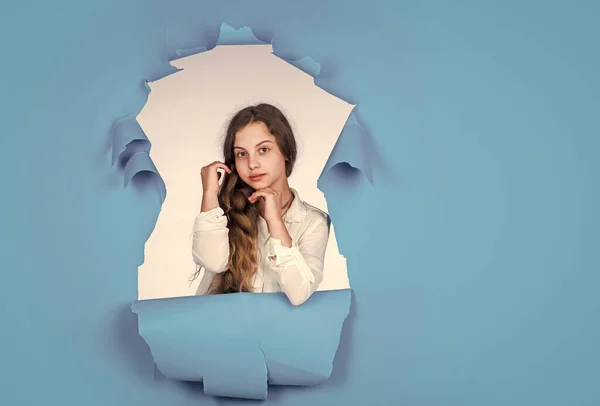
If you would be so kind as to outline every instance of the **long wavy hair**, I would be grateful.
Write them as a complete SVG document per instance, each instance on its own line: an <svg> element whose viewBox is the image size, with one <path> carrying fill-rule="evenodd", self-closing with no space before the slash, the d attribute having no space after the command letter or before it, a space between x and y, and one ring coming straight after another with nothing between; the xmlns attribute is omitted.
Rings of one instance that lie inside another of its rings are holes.
<svg viewBox="0 0 600 406"><path fill-rule="evenodd" d="M250 123L263 122L276 140L277 146L285 158L286 178L291 175L297 157L297 147L295 137L291 127L285 115L276 107L267 103L262 103L257 105L249 106L237 112L229 122L223 144L224 163L232 170L231 174L224 173L225 178L218 195L220 205L228 219L229 239L230 252L227 271L215 274L208 289L208 294L217 294L241 292L253 292L252 282L258 266L258 222L259 212L257 206L248 202L248 198L255 190L241 179L235 167L234 145L236 133Z"/></svg>

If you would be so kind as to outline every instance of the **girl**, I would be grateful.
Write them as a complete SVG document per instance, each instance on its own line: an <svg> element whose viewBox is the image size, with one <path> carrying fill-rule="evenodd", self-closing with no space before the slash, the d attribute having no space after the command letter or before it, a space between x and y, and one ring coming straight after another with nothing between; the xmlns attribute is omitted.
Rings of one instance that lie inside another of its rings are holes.
<svg viewBox="0 0 600 406"><path fill-rule="evenodd" d="M330 218L326 213L302 201L297 191L288 185L297 154L295 138L287 119L281 111L272 105L265 103L245 108L238 112L229 123L223 147L225 162L216 161L202 168L201 173L203 194L201 210L194 222L192 251L194 262L205 270L196 294L216 294L240 292L284 292L294 306L302 304L316 291L323 278L324 259L330 231ZM223 169L225 178L221 187L218 169ZM199 268L193 278L200 274Z"/></svg>

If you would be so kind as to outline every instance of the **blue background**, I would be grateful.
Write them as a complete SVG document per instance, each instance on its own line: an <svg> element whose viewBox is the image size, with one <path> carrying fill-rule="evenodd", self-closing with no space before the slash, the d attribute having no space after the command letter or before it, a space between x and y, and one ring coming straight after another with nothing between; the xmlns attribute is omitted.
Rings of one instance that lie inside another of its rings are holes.
<svg viewBox="0 0 600 406"><path fill-rule="evenodd" d="M599 3L590 1L418 2L268 2L116 1L39 2L5 5L1 14L0 170L2 197L0 201L1 321L1 404L184 405L241 403L204 397L200 388L153 378L153 361L147 345L137 334L137 321L129 306L137 298L137 266L143 259L143 248L160 208L158 196L126 188L110 163L109 130L115 118L140 111L147 95L143 81L157 79L172 70L167 63L177 49L215 43L222 21L237 27L248 24L259 38L273 38L274 50L287 57L310 56L323 66L317 84L357 106L357 113L382 154L372 185L363 178L342 184L328 171L320 178L342 254L346 255L354 297L330 381L315 388L270 388L267 403L290 405L318 404L431 405L599 405L598 377L600 330L599 264L598 121L600 61L597 44Z"/></svg>

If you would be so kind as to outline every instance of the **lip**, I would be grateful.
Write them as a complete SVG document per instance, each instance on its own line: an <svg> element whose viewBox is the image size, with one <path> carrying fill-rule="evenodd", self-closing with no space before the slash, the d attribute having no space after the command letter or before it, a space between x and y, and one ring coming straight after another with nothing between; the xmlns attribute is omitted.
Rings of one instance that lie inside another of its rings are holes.
<svg viewBox="0 0 600 406"><path fill-rule="evenodd" d="M257 175L253 175L249 177L252 181L257 181L261 179L266 175L264 174L261 174Z"/></svg>

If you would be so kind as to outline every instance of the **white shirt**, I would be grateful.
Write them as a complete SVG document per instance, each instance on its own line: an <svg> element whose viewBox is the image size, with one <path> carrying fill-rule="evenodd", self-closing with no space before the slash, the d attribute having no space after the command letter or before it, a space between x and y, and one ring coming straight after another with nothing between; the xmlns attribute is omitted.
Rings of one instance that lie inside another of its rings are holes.
<svg viewBox="0 0 600 406"><path fill-rule="evenodd" d="M283 246L280 240L270 236L266 221L259 215L258 222L258 247L260 252L258 268L253 279L254 292L284 292L292 304L297 306L305 302L317 289L323 278L323 269L326 249L329 238L330 220L328 214L301 200L296 189L290 188L295 197L287 212L283 215L283 220L292 240L292 247ZM196 295L205 294L215 274L226 271L229 258L229 230L227 226L227 219L222 208L218 207L206 212L200 212L194 221L192 251L194 262L205 269Z"/></svg>

